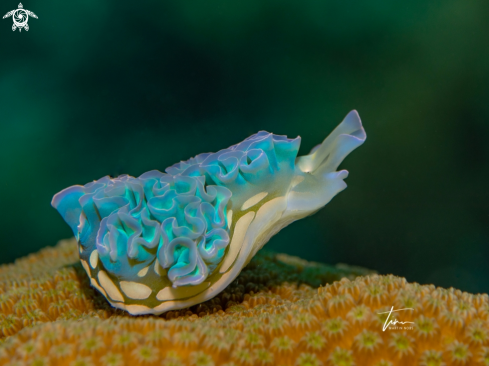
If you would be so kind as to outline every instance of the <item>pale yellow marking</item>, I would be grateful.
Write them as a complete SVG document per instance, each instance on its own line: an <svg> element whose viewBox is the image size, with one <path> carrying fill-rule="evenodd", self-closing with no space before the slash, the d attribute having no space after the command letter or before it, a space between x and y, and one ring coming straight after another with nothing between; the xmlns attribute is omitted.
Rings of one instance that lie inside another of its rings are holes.
<svg viewBox="0 0 489 366"><path fill-rule="evenodd" d="M258 211L255 219L248 230L252 236L254 241L251 253L245 265L248 263L258 250L262 248L265 243L284 226L276 226L276 223L279 221L287 207L287 202L284 196L277 197L265 203Z"/></svg>
<svg viewBox="0 0 489 366"><path fill-rule="evenodd" d="M132 315L137 315L150 314L154 313L153 309L150 308L143 305L139 305L135 304L127 305L123 303L119 302L113 302L109 300L108 300L110 304L114 307L128 312Z"/></svg>
<svg viewBox="0 0 489 366"><path fill-rule="evenodd" d="M161 276L162 276L162 275L164 271L164 270L159 263L158 259L155 260L154 269L155 273Z"/></svg>
<svg viewBox="0 0 489 366"><path fill-rule="evenodd" d="M147 273L149 269L149 266L148 266L144 268L139 271L137 275L140 277L144 277Z"/></svg>
<svg viewBox="0 0 489 366"><path fill-rule="evenodd" d="M229 210L227 214L228 229L230 229L232 224L232 217L233 211L231 210Z"/></svg>
<svg viewBox="0 0 489 366"><path fill-rule="evenodd" d="M246 201L243 204L241 208L243 211L253 206L258 203L264 198L268 195L268 192L261 192L250 198Z"/></svg>
<svg viewBox="0 0 489 366"><path fill-rule="evenodd" d="M146 285L134 282L122 281L120 281L120 287L127 297L134 299L138 299L140 300L148 298L152 291L152 289Z"/></svg>
<svg viewBox="0 0 489 366"><path fill-rule="evenodd" d="M240 271L241 270L231 270L224 274L218 281L208 288L194 296L186 299L180 300L175 299L175 301L164 301L159 305L152 309L151 313L157 315L161 314L163 312L175 309L179 309L191 306L205 301L215 296L220 292L236 278ZM245 250L244 257L248 254Z"/></svg>
<svg viewBox="0 0 489 366"><path fill-rule="evenodd" d="M230 244L228 252L225 257L222 264L220 269L220 273L224 273L228 271L228 270L234 262L241 248L247 231L249 226L254 218L255 214L254 212L249 212L241 217L237 222L234 229L234 233Z"/></svg>
<svg viewBox="0 0 489 366"><path fill-rule="evenodd" d="M119 290L111 280L105 271L101 270L98 274L98 280L100 284L106 292L110 298L111 299L115 301L120 301L122 302L124 300L122 295Z"/></svg>
<svg viewBox="0 0 489 366"><path fill-rule="evenodd" d="M171 300L175 300L181 298L185 298L196 294L205 290L210 286L210 282L204 282L200 284L193 286L184 286L175 288L171 287L166 287L157 293L156 298L161 301Z"/></svg>
<svg viewBox="0 0 489 366"><path fill-rule="evenodd" d="M151 309L148 307L141 305L136 305L132 304L134 305L125 305L125 310L129 312L130 314L134 315L138 315L147 314L151 312Z"/></svg>
<svg viewBox="0 0 489 366"><path fill-rule="evenodd" d="M96 268L98 260L98 251L95 249L91 254L89 259L91 267L94 269Z"/></svg>
<svg viewBox="0 0 489 366"><path fill-rule="evenodd" d="M79 253L82 254L83 253L83 249L81 245L79 245Z"/></svg>
<svg viewBox="0 0 489 366"><path fill-rule="evenodd" d="M104 297L108 298L106 293L103 288L101 288L95 279L91 278L90 277L90 282L92 286L98 290Z"/></svg>
<svg viewBox="0 0 489 366"><path fill-rule="evenodd" d="M85 260L80 260L83 267L88 275L89 277L90 275L90 270L88 264Z"/></svg>

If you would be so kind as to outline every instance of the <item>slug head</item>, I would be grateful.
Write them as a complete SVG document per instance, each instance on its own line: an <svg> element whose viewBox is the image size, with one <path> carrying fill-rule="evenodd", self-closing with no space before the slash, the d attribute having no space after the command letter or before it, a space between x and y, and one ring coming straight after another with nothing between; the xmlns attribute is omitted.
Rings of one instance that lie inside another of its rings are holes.
<svg viewBox="0 0 489 366"><path fill-rule="evenodd" d="M290 190L287 195L287 215L301 218L313 213L325 205L339 192L346 188L344 180L349 175L347 170L335 171L348 154L366 141L366 134L357 111L353 109L327 138L320 144L313 148L309 154L296 158L295 175L291 183Z"/></svg>

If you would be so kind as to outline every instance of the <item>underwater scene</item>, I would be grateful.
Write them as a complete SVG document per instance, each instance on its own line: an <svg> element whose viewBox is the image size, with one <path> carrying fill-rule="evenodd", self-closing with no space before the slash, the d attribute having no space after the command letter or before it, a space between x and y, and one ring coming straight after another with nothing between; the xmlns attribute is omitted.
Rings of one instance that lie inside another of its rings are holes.
<svg viewBox="0 0 489 366"><path fill-rule="evenodd" d="M0 168L3 188L0 193L0 365L179 365L410 366L489 365L489 143L489 3L452 0L408 3L312 1L94 1L29 0L22 3L2 1L0 31Z"/></svg>

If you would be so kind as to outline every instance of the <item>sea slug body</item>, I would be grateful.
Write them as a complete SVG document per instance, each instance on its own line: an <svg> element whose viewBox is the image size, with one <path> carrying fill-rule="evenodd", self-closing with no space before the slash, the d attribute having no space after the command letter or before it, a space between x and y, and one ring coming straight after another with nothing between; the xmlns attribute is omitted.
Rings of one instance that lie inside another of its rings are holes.
<svg viewBox="0 0 489 366"><path fill-rule="evenodd" d="M79 244L80 260L94 287L115 307L125 310L132 314L156 314L197 304L214 297L233 281L258 250L275 234L290 223L314 213L329 202L335 195L346 187L344 180L349 173L345 170L337 172L336 168L349 153L365 141L366 135L356 111L351 111L334 131L308 155L297 157L301 137L293 139L261 131L238 144L215 153L205 153L167 168L164 173L154 170L143 174L137 178L125 175L113 179L107 176L83 186L72 186L53 196L52 204L72 229Z"/></svg>

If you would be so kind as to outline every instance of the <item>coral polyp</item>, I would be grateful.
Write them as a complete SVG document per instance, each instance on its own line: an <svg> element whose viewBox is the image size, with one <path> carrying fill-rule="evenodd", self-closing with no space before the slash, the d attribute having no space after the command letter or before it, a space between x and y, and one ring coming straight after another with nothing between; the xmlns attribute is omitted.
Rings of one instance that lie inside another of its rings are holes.
<svg viewBox="0 0 489 366"><path fill-rule="evenodd" d="M72 186L55 195L51 202L72 229L79 244L80 259L93 287L106 297L112 306L125 310L132 314L157 314L198 304L216 296L237 277L242 269L273 235L292 222L312 214L328 203L335 195L346 187L343 180L348 174L347 170L336 171L337 167L348 154L365 141L366 136L357 112L352 111L324 141L305 156L297 157L301 137L293 139L263 131L249 137L240 143L215 153L205 153L167 168L165 173L154 170L135 178L124 174L116 178L105 177L82 186Z"/></svg>

